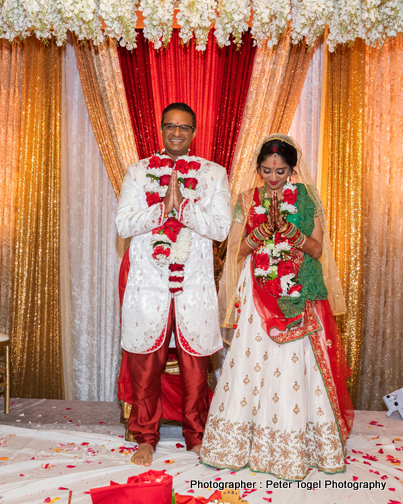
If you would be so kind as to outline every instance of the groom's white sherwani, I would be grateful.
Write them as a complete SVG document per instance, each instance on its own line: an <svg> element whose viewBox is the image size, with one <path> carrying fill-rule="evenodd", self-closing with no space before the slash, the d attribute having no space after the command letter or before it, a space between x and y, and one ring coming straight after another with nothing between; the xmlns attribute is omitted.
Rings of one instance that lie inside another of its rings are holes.
<svg viewBox="0 0 403 504"><path fill-rule="evenodd" d="M198 184L197 199L193 202L187 199L183 200L177 217L191 232L191 243L189 257L184 266L183 292L175 296L176 323L179 342L184 350L193 355L209 355L222 348L216 291L214 279L212 240L223 241L227 237L231 223L230 196L226 171L219 165L198 157L194 161L200 162L201 166L197 173ZM164 223L164 203L158 203L148 207L145 188L150 181L146 176L149 159L144 159L129 166L123 182L117 211L116 222L119 235L125 238L132 237L130 248L130 269L122 306L122 346L124 350L134 353L150 353L161 347L165 337L165 332L172 295L169 291L169 274L168 265L160 266L152 256L153 250L151 240L153 230Z"/></svg>

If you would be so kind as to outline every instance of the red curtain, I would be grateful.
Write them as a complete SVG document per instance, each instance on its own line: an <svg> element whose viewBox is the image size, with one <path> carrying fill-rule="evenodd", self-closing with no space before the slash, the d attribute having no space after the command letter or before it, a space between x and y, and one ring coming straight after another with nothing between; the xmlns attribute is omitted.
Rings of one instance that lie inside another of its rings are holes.
<svg viewBox="0 0 403 504"><path fill-rule="evenodd" d="M155 127L156 123L153 92L151 81L150 56L147 42L142 35L142 30L137 37L137 47L134 51L129 51L120 47L118 53L123 76L123 80L125 88L130 116L134 134L136 145L140 159L148 157L159 149L158 134Z"/></svg>
<svg viewBox="0 0 403 504"><path fill-rule="evenodd" d="M197 134L191 147L196 154L221 164L229 171L240 127L254 61L255 52L250 33L245 34L239 51L232 44L220 50L211 31L206 51L196 51L194 43L183 46L180 41L178 31L174 30L171 40L167 47L158 51L154 50L152 45L146 42L141 31L137 34L138 47L131 52L124 48L119 47L119 56L134 133L140 157L147 157L163 146L158 130L163 109L172 102L185 102L195 111L197 119Z"/></svg>

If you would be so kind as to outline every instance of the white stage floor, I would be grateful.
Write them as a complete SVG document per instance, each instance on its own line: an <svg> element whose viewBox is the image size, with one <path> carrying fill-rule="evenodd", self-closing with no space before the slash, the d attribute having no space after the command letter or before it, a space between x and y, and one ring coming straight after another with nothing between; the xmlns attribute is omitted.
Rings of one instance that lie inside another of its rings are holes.
<svg viewBox="0 0 403 504"><path fill-rule="evenodd" d="M16 504L54 502L58 504L67 504L69 491L73 491L72 504L91 504L89 489L108 485L111 480L124 484L129 476L149 470L130 463L130 457L135 445L123 441L124 428L119 422L119 406L113 403L94 403L17 399L13 404L9 415L0 414L0 489L4 504ZM353 432L348 444L347 470L344 474L328 475L313 470L302 484L288 484L289 488L275 488L274 484L281 484L276 478L244 469L238 472L210 468L198 463L197 455L186 451L177 427L163 426L162 435L151 469L164 470L173 475L175 492L186 495L209 497L221 482L233 482L252 483L253 489L240 492L250 504L262 504L269 502L276 504L327 503L361 503L403 504L403 420L395 413L389 420L383 412L371 412L357 411ZM192 480L198 486L207 485L208 489L192 486ZM309 491L310 486L318 487Z"/></svg>

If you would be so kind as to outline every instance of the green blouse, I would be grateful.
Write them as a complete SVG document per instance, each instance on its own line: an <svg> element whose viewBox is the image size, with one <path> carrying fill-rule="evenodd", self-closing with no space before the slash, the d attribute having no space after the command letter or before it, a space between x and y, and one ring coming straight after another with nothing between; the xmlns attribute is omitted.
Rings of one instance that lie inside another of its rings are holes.
<svg viewBox="0 0 403 504"><path fill-rule="evenodd" d="M278 304L282 312L289 318L294 317L300 314L304 308L306 300L322 300L327 299L328 295L326 287L323 279L322 266L319 260L315 260L310 256L305 253L296 282L302 285L302 289L300 293L300 297L295 298L288 296L284 296L278 299ZM288 216L287 219L295 224L305 236L310 236L314 229L315 206L308 194L304 184L297 183L298 193L296 205L298 210L297 214ZM294 222L294 216L298 216L298 222Z"/></svg>

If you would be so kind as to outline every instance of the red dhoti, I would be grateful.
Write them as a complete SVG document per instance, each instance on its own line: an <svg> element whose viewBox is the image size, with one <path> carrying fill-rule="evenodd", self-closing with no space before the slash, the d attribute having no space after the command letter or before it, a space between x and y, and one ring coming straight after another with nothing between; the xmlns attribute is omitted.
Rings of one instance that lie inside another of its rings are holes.
<svg viewBox="0 0 403 504"><path fill-rule="evenodd" d="M209 356L193 356L184 351L179 342L176 327L174 299L172 299L167 323L165 339L161 347L157 350L148 354L138 354L127 352L133 391L133 402L128 426L138 443L147 443L152 445L155 449L160 437L159 428L162 413L161 400L161 374L167 359L171 333L174 332L179 363L182 391L183 433L188 451L197 445L201 444L208 412L208 396L207 373Z"/></svg>

